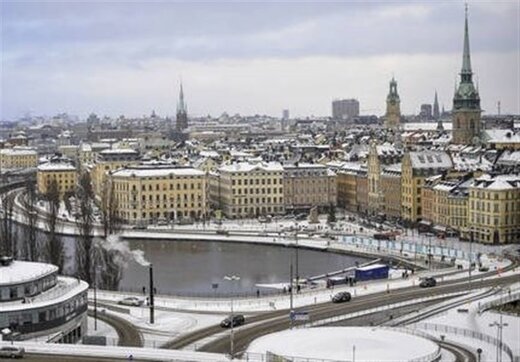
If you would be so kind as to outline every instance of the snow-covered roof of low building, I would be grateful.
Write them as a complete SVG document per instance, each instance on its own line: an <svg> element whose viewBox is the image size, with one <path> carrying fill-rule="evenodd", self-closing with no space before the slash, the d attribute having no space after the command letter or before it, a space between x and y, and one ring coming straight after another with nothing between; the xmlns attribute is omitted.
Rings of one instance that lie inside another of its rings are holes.
<svg viewBox="0 0 520 362"><path fill-rule="evenodd" d="M12 148L8 148L2 149L0 150L0 154L8 156L37 156L37 152L35 149L26 147L16 147Z"/></svg>
<svg viewBox="0 0 520 362"><path fill-rule="evenodd" d="M45 263L21 261L15 260L12 263L6 266L0 266L0 285L21 284L40 279L46 276L58 271L58 267L54 265Z"/></svg>
<svg viewBox="0 0 520 362"><path fill-rule="evenodd" d="M63 162L54 162L49 162L43 163L37 166L38 171L54 172L63 171L74 171L77 169L71 163Z"/></svg>
<svg viewBox="0 0 520 362"><path fill-rule="evenodd" d="M255 170L262 170L266 171L273 172L283 171L283 167L280 163L276 162L261 162L257 163L239 162L240 163L235 163L227 165L221 166L218 171L225 172L249 172Z"/></svg>
<svg viewBox="0 0 520 362"><path fill-rule="evenodd" d="M492 190L501 190L516 189L520 188L520 175L514 174L502 175L498 175L494 176L486 174L474 180L472 187L476 188Z"/></svg>
<svg viewBox="0 0 520 362"><path fill-rule="evenodd" d="M206 174L204 172L190 167L143 167L138 166L132 167L119 169L112 172L112 176L117 177L135 177L139 178L146 177L166 177L175 176L179 177L186 176L203 176Z"/></svg>
<svg viewBox="0 0 520 362"><path fill-rule="evenodd" d="M505 150L499 157L497 161L497 164L506 165L516 166L520 166L520 150L516 151Z"/></svg>
<svg viewBox="0 0 520 362"><path fill-rule="evenodd" d="M437 131L438 122L434 121L436 122L415 122L403 123L401 126L402 129L406 131L420 131L418 130L427 131ZM443 126L445 130L452 130L452 122L443 122Z"/></svg>
<svg viewBox="0 0 520 362"><path fill-rule="evenodd" d="M483 138L489 143L520 143L520 131L516 131L508 129L488 129L483 132L484 136Z"/></svg>
<svg viewBox="0 0 520 362"><path fill-rule="evenodd" d="M248 347L247 352L253 354L264 354L269 352L275 356L280 356L280 360L301 361L340 361L351 360L352 350L355 345L355 361L417 361L422 360L427 361L434 360L440 352L439 346L433 341L405 331L382 328L368 327L336 327L301 328L287 330L266 335L254 340Z"/></svg>
<svg viewBox="0 0 520 362"><path fill-rule="evenodd" d="M426 169L437 168L448 169L453 167L452 161L450 157L446 152L438 151L414 151L410 152L410 156L412 167L415 169Z"/></svg>
<svg viewBox="0 0 520 362"><path fill-rule="evenodd" d="M138 154L138 151L128 148L116 148L114 149L106 149L101 151L100 154L106 155L109 154Z"/></svg>

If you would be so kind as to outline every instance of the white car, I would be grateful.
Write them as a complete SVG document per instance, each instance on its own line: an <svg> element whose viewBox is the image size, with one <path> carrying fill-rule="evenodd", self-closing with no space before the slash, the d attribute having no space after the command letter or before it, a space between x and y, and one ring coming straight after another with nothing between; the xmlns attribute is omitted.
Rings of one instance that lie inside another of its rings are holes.
<svg viewBox="0 0 520 362"><path fill-rule="evenodd" d="M2 346L4 347L0 347L0 358L13 358L11 359L18 358L23 358L25 353L25 351L23 347L11 346Z"/></svg>
<svg viewBox="0 0 520 362"><path fill-rule="evenodd" d="M142 299L135 297L128 297L118 301L118 304L122 305L131 306L141 306L145 303L144 302Z"/></svg>

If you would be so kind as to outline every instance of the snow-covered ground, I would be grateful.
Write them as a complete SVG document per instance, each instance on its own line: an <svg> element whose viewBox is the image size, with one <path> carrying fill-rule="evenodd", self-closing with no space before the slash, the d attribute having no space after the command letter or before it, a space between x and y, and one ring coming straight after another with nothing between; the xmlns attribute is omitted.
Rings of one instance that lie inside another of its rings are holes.
<svg viewBox="0 0 520 362"><path fill-rule="evenodd" d="M421 337L395 330L379 328L357 327L320 327L318 328L296 329L274 333L260 338L251 343L246 352L251 353L263 353L270 352L278 355L290 357L297 357L302 361L307 359L343 361L408 361L424 357L424 361L432 361L440 352L439 346L434 342Z"/></svg>
<svg viewBox="0 0 520 362"><path fill-rule="evenodd" d="M514 293L520 292L520 283L516 283L509 289L504 289L501 294L498 294L451 309L444 313L427 319L414 326L418 328L424 327L424 323L434 324L455 327L460 329L460 334L448 334L442 331L424 330L437 336L446 335L446 340L451 340L471 347L475 350L480 347L483 351L481 361L494 361L496 357L496 346L486 342L463 335L463 330L467 330L486 334L492 337L497 337L497 327L492 327L489 325L500 321L501 315L503 322L509 325L503 328L503 342L511 348L516 356L520 356L520 317L507 314L501 314L494 311L487 311L479 314L479 307L489 301L496 300L508 295L510 291ZM502 360L507 361L505 353Z"/></svg>
<svg viewBox="0 0 520 362"><path fill-rule="evenodd" d="M103 336L107 338L107 345L117 345L119 338L116 330L110 325L101 320L97 319L97 329L95 329L95 321L93 317L88 317L87 322L88 320L88 336Z"/></svg>

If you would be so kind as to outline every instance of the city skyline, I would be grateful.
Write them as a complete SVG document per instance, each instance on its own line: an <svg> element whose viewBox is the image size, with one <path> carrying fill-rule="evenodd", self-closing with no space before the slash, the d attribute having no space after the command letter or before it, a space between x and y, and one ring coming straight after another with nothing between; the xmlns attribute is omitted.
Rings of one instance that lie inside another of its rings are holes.
<svg viewBox="0 0 520 362"><path fill-rule="evenodd" d="M141 116L154 110L161 115L175 115L179 81L182 76L191 116L222 113L265 114L280 117L282 109L289 109L294 116L330 116L330 102L337 98L355 98L359 100L361 114L383 114L388 83L394 74L399 86L403 114L417 114L422 103L433 103L434 91L438 91L440 105L451 110L455 81L461 68L464 10L463 3L372 3L365 5L356 2L319 5L310 3L224 4L151 3L147 5L136 3L24 3L2 2L2 31L1 120L15 119L28 112L50 115L63 112L85 116L91 112L113 116ZM519 94L519 40L517 35L520 6L514 2L469 2L470 40L473 66L485 113L495 114L497 101L501 101L502 113L520 113Z"/></svg>

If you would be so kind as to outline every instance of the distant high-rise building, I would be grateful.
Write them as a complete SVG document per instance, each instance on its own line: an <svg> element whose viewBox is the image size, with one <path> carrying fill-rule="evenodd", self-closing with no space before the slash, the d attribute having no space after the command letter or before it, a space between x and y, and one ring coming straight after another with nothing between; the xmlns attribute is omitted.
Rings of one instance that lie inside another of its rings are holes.
<svg viewBox="0 0 520 362"><path fill-rule="evenodd" d="M471 65L468 26L467 5L466 7L464 35L463 56L462 68L460 74L460 82L455 92L453 100L453 105L452 120L453 124L452 129L452 142L456 144L471 144L479 138L481 130L481 116L480 99L478 91L473 84L472 77L473 74Z"/></svg>
<svg viewBox="0 0 520 362"><path fill-rule="evenodd" d="M387 108L385 118L385 127L388 128L395 129L399 127L401 118L400 105L400 99L397 90L397 83L393 77L390 82L389 93L387 97Z"/></svg>
<svg viewBox="0 0 520 362"><path fill-rule="evenodd" d="M422 104L421 107L420 113L420 117L425 120L429 120L432 119L432 105L430 104Z"/></svg>
<svg viewBox="0 0 520 362"><path fill-rule="evenodd" d="M438 100L437 91L435 91L435 94L433 106L433 117L436 121L437 120L440 118L439 105Z"/></svg>
<svg viewBox="0 0 520 362"><path fill-rule="evenodd" d="M282 115L282 119L284 120L288 120L289 118L289 111L288 109L284 109Z"/></svg>
<svg viewBox="0 0 520 362"><path fill-rule="evenodd" d="M355 117L359 116L359 101L355 99L342 99L340 100L334 100L332 103L332 115L333 119L347 119L351 120Z"/></svg>
<svg viewBox="0 0 520 362"><path fill-rule="evenodd" d="M181 82L180 87L179 100L177 105L176 124L176 130L178 131L182 131L188 128L188 124L187 105L184 100L183 87Z"/></svg>

